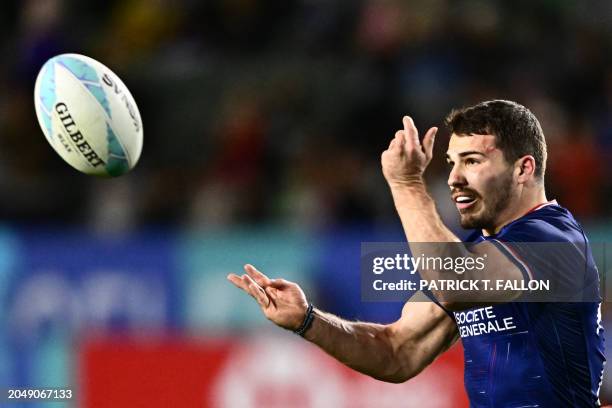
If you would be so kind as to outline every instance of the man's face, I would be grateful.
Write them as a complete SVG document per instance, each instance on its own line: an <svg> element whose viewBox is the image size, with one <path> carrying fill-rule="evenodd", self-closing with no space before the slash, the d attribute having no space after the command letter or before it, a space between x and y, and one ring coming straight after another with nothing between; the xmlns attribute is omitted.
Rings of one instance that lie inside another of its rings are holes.
<svg viewBox="0 0 612 408"><path fill-rule="evenodd" d="M451 168L448 183L451 189L452 198L460 214L462 227L479 229L494 230L502 212L508 207L516 187L513 178L513 166L507 163L503 156L502 151L495 147L495 135L483 135L459 136L452 133L447 154L447 160Z"/></svg>

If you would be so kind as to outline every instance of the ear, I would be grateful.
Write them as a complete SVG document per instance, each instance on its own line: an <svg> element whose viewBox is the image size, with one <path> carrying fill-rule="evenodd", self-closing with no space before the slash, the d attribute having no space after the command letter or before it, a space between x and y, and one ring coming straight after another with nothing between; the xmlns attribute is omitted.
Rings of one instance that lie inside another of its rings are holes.
<svg viewBox="0 0 612 408"><path fill-rule="evenodd" d="M518 159L515 163L515 171L517 175L517 181L520 183L525 183L535 177L536 165L534 157L530 155L526 155Z"/></svg>

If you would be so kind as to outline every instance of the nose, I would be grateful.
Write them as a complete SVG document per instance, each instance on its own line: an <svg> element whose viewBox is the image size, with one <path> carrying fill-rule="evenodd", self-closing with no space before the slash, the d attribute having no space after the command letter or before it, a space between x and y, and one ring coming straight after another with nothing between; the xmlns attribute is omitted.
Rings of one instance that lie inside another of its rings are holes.
<svg viewBox="0 0 612 408"><path fill-rule="evenodd" d="M463 174L462 173L458 164L455 164L452 168L450 172L448 180L448 184L451 189L464 186L467 185L467 181Z"/></svg>

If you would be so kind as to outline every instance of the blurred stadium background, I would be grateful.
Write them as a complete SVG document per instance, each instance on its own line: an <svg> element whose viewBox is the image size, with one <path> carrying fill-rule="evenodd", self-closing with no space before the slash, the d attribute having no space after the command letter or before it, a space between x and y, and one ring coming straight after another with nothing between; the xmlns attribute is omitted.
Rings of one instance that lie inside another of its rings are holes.
<svg viewBox="0 0 612 408"><path fill-rule="evenodd" d="M0 6L0 260L0 383L4 386L72 386L78 397L73 407L328 407L465 406L460 344L413 381L400 385L385 384L348 371L313 347L264 321L252 300L224 280L248 261L270 274L299 282L316 305L347 318L390 322L398 317L401 304L361 303L358 277L360 241L402 241L401 229L379 167L379 156L408 112L420 128L440 124L450 109L492 98L513 99L531 108L542 122L549 146L548 193L576 214L593 242L612 242L612 4L608 1L307 0L278 2L247 0L205 1L135 0L116 1L4 0ZM36 122L32 100L34 79L45 59L63 52L80 52L104 62L126 82L138 102L144 121L145 141L141 162L129 176L111 180L93 179L74 172L48 145ZM437 158L428 173L429 185L447 222L456 229L455 211L449 200L443 154L447 138L438 137ZM602 385L603 401L612 401L612 377ZM604 324L612 333L612 307L604 305Z"/></svg>

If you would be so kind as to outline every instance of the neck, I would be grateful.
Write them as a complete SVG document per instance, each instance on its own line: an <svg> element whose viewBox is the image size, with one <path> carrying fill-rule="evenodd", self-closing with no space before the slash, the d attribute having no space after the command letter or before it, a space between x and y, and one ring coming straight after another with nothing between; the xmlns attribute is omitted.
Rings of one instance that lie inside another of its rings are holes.
<svg viewBox="0 0 612 408"><path fill-rule="evenodd" d="M482 229L483 235L487 236L496 234L506 225L525 215L531 210L540 205L548 202L545 192L543 187L530 193L523 191L519 196L515 205L510 205L501 213L496 226L492 229Z"/></svg>

